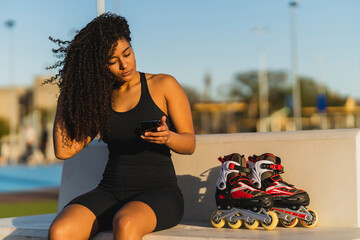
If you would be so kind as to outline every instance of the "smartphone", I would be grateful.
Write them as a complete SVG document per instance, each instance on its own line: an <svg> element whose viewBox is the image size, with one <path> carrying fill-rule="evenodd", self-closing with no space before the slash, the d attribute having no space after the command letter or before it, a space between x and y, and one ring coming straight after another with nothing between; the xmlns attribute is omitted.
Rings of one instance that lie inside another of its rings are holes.
<svg viewBox="0 0 360 240"><path fill-rule="evenodd" d="M143 135L146 131L155 132L157 131L157 126L158 128L161 124L161 120L143 120L141 123L141 132Z"/></svg>

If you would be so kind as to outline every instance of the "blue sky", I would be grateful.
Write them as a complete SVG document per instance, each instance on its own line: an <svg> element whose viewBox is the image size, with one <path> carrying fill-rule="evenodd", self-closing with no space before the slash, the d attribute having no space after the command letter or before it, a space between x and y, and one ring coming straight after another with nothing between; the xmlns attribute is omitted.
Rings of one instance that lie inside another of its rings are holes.
<svg viewBox="0 0 360 240"><path fill-rule="evenodd" d="M167 73L173 75L183 85L191 86L202 92L206 73L212 76L212 96L220 100L217 88L230 84L236 73L258 69L258 53L259 37L254 33L253 28L268 28L267 34L261 39L265 45L268 70L290 71L290 39L289 26L290 14L287 0L170 0L107 0L105 10L120 14L127 18L132 32L132 44L136 55L138 70L153 73ZM302 0L297 8L298 60L298 68L299 74L318 79L321 69L323 81L331 90L360 99L360 13L360 0ZM51 36L65 40L71 40L75 31L83 27L97 15L96 0L38 0L34 1L18 0L1 0L0 8L0 87L9 85L9 30L5 26L5 21L12 19L16 21L13 33L15 84L30 86L35 76L52 74L44 69L56 61L50 49L57 46L47 39ZM315 59L320 57L324 61L320 66Z"/></svg>

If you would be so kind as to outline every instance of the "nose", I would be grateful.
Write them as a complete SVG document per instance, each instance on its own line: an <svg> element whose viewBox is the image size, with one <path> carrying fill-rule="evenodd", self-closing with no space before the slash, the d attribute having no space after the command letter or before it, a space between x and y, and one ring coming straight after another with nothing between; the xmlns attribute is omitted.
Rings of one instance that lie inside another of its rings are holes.
<svg viewBox="0 0 360 240"><path fill-rule="evenodd" d="M120 66L120 70L122 70L126 69L127 65L126 61L122 60L121 62L120 60L119 68Z"/></svg>

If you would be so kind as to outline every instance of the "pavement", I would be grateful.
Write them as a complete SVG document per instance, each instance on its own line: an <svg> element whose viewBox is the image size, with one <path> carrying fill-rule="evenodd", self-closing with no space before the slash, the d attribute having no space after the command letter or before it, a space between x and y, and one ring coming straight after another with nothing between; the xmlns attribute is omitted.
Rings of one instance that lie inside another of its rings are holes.
<svg viewBox="0 0 360 240"><path fill-rule="evenodd" d="M215 228L208 222L183 222L175 227L167 230L152 233L145 236L142 240L226 240L230 239L253 240L257 239L278 240L301 240L305 239L318 240L360 240L360 228L323 228L319 227L311 228L297 227L290 229L278 227L272 231L267 231L260 227L255 230L249 230L243 227L239 229L233 229L226 227L219 229ZM51 222L56 214L47 214L45 215L39 215L23 217L9 218L4 218L0 219L0 240L23 240L27 239L38 240L43 240L47 239L47 232ZM59 191L57 187L29 192L5 193L0 193L0 203L4 202L25 201L33 201L54 199L58 199ZM112 232L101 232L94 237L93 240L112 240Z"/></svg>
<svg viewBox="0 0 360 240"><path fill-rule="evenodd" d="M253 240L259 239L276 240L327 240L360 240L360 228L311 228L297 227L290 229L279 227L272 231L267 231L262 228L254 230L249 230L244 228L236 229L224 228L218 229L213 227L208 223L192 222L194 223L182 223L173 228L148 234L142 240L226 240L230 239ZM47 214L41 215L24 217L0 219L0 239L9 240L23 240L27 239L38 240L45 240L47 237L47 231L51 222L56 214ZM94 237L93 240L112 240L112 232L101 232Z"/></svg>

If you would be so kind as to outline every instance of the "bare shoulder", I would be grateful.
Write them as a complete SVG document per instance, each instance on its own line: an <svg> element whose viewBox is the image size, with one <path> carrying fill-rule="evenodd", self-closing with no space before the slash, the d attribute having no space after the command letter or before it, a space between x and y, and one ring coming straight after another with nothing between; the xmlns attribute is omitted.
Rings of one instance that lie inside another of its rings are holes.
<svg viewBox="0 0 360 240"><path fill-rule="evenodd" d="M182 95L184 91L178 82L173 76L166 74L147 74L146 77L151 94L152 93L156 94L158 93L162 95L167 99L172 98L179 94Z"/></svg>
<svg viewBox="0 0 360 240"><path fill-rule="evenodd" d="M156 74L146 73L146 78L149 84L153 85L157 87L169 87L173 85L179 85L179 84L176 79L172 76L168 74L164 74L160 73L161 74Z"/></svg>

